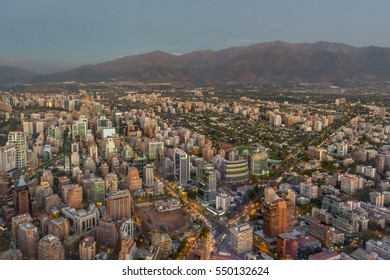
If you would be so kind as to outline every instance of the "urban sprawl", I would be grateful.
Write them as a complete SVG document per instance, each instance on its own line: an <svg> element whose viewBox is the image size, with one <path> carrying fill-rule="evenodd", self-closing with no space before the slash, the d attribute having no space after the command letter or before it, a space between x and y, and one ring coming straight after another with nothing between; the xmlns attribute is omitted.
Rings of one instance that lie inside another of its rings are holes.
<svg viewBox="0 0 390 280"><path fill-rule="evenodd" d="M317 84L297 84L284 87L277 85L204 87L178 87L168 84L133 85L124 83L95 83L83 84L71 82L40 85L4 85L0 90L0 259L24 259L59 260L66 259L99 260L211 259L216 260L237 259L381 260L390 258L390 120L388 109L390 94L385 93L389 85L347 88Z"/></svg>

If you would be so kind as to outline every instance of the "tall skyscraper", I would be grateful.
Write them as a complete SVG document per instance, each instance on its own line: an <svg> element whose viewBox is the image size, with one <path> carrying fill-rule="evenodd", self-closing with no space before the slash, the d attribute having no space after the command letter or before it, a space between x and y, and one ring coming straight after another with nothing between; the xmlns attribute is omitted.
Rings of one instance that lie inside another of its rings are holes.
<svg viewBox="0 0 390 280"><path fill-rule="evenodd" d="M125 218L131 218L131 203L130 194L128 190L120 190L122 191L112 192L107 194L106 202L107 214L113 221L117 221L122 219Z"/></svg>
<svg viewBox="0 0 390 280"><path fill-rule="evenodd" d="M189 181L190 177L190 163L189 156L184 152L176 152L175 154L174 167L174 175L179 184L185 184Z"/></svg>
<svg viewBox="0 0 390 280"><path fill-rule="evenodd" d="M27 223L20 224L17 229L18 233L17 235L18 237L17 243L24 257L28 259L37 259L38 247L39 235L37 227L36 227L30 222L25 222Z"/></svg>
<svg viewBox="0 0 390 280"><path fill-rule="evenodd" d="M13 190L13 202L15 209L15 211L19 214L23 214L28 213L30 212L29 205L29 189L26 183L23 178L21 178Z"/></svg>
<svg viewBox="0 0 390 280"><path fill-rule="evenodd" d="M216 171L214 168L213 164L212 164L203 163L198 166L197 175L197 182L198 196L202 201L203 203L208 204L214 204L216 201L216 196L217 178Z"/></svg>
<svg viewBox="0 0 390 280"><path fill-rule="evenodd" d="M15 145L14 146L16 150L16 167L22 169L27 167L27 146L26 135L22 132L19 131L15 132L10 132L8 136L8 144L13 145Z"/></svg>
<svg viewBox="0 0 390 280"><path fill-rule="evenodd" d="M53 235L49 234L48 234L39 241L38 246L38 259L43 260L64 260L65 258L65 253L64 248L59 238Z"/></svg>
<svg viewBox="0 0 390 280"><path fill-rule="evenodd" d="M283 233L290 232L293 230L294 218L294 203L289 200L284 200L277 197L274 201L270 202L265 202L263 205L264 233L268 236L273 237Z"/></svg>
<svg viewBox="0 0 390 280"><path fill-rule="evenodd" d="M144 177L143 182L146 187L153 187L154 185L154 173L153 166L152 164L148 164L144 166Z"/></svg>
<svg viewBox="0 0 390 280"><path fill-rule="evenodd" d="M253 248L253 227L248 224L243 224L235 226L234 226L229 229L230 233L231 241L231 248L233 252L237 254L241 254L249 252L251 252Z"/></svg>

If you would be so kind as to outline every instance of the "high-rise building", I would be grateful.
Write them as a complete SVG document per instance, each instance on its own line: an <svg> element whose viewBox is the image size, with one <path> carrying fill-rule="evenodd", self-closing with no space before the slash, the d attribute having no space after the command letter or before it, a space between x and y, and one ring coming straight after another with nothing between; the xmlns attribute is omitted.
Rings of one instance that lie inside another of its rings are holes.
<svg viewBox="0 0 390 280"><path fill-rule="evenodd" d="M11 227L12 231L12 237L14 242L16 243L18 238L18 226L24 223L31 222L33 221L31 215L28 213L24 214L22 214L12 217Z"/></svg>
<svg viewBox="0 0 390 280"><path fill-rule="evenodd" d="M18 227L17 232L18 232L17 236L18 238L17 243L24 257L28 259L36 259L37 257L38 247L39 235L37 227L36 227L30 222L25 222L27 223L20 224Z"/></svg>
<svg viewBox="0 0 390 280"><path fill-rule="evenodd" d="M360 176L349 174L342 174L340 178L340 187L341 191L343 191L348 194L355 194L357 191L358 190L363 188L364 182L364 178Z"/></svg>
<svg viewBox="0 0 390 280"><path fill-rule="evenodd" d="M95 203L100 202L100 203L104 202L105 198L105 182L102 178L96 177L90 179L89 195L90 201Z"/></svg>
<svg viewBox="0 0 390 280"><path fill-rule="evenodd" d="M82 205L83 195L83 191L82 187L77 184L74 185L72 184L68 185L61 186L61 193L63 201L67 206L71 208L80 209Z"/></svg>
<svg viewBox="0 0 390 280"><path fill-rule="evenodd" d="M276 237L277 235L292 231L294 223L294 203L289 200L284 200L277 197L274 201L270 202L266 202L263 204L264 234L270 237Z"/></svg>
<svg viewBox="0 0 390 280"><path fill-rule="evenodd" d="M74 140L78 135L80 138L80 139L85 141L86 139L87 130L88 126L88 121L84 119L81 119L82 116L80 116L80 119L73 124L72 127L72 136Z"/></svg>
<svg viewBox="0 0 390 280"><path fill-rule="evenodd" d="M248 161L246 159L242 160L237 160L231 161L226 160L223 162L222 171L222 179L229 183L238 183L247 181L249 177Z"/></svg>
<svg viewBox="0 0 390 280"><path fill-rule="evenodd" d="M138 170L140 178L144 179L144 167L147 163L147 158L145 157L138 157L134 159L133 166Z"/></svg>
<svg viewBox="0 0 390 280"><path fill-rule="evenodd" d="M118 190L118 178L116 174L114 173L110 173L105 176L105 184L106 192L114 192Z"/></svg>
<svg viewBox="0 0 390 280"><path fill-rule="evenodd" d="M79 256L80 260L91 260L95 257L96 253L96 243L95 239L91 236L88 236L81 241L79 245Z"/></svg>
<svg viewBox="0 0 390 280"><path fill-rule="evenodd" d="M38 259L43 260L64 260L65 258L65 253L64 248L59 238L53 235L49 234L48 234L39 241L38 246Z"/></svg>
<svg viewBox="0 0 390 280"><path fill-rule="evenodd" d="M48 231L48 233L53 235L57 237L62 241L66 239L69 234L69 224L68 220L63 217L59 217L59 218L51 220L49 224Z"/></svg>
<svg viewBox="0 0 390 280"><path fill-rule="evenodd" d="M13 190L13 202L15 209L15 211L19 214L30 213L29 204L30 197L29 193L29 189L26 183L23 178L21 178Z"/></svg>
<svg viewBox="0 0 390 280"><path fill-rule="evenodd" d="M143 182L146 187L153 187L154 185L154 173L153 166L152 164L148 164L144 166L144 175Z"/></svg>
<svg viewBox="0 0 390 280"><path fill-rule="evenodd" d="M99 221L99 224L96 230L96 240L98 245L104 246L110 248L115 248L117 247L119 238L118 237L118 231L114 222L108 219L104 218Z"/></svg>
<svg viewBox="0 0 390 280"><path fill-rule="evenodd" d="M231 202L232 197L230 195L223 193L216 195L216 208L217 210L222 209L223 211L227 211L230 208Z"/></svg>
<svg viewBox="0 0 390 280"><path fill-rule="evenodd" d="M7 203L9 195L8 193L10 188L9 187L9 182L5 179L7 178L2 178L1 174L0 177L0 208L7 205Z"/></svg>
<svg viewBox="0 0 390 280"><path fill-rule="evenodd" d="M8 144L14 146L16 150L16 167L22 169L27 167L27 145L26 136L27 135L22 132L16 131L18 132L10 132L8 136Z"/></svg>
<svg viewBox="0 0 390 280"><path fill-rule="evenodd" d="M258 150L252 154L250 161L251 165L251 174L254 175L263 175L267 172L268 168L268 153L265 151L260 151Z"/></svg>
<svg viewBox="0 0 390 280"><path fill-rule="evenodd" d="M377 172L380 174L384 174L384 172L386 164L386 154L377 154L375 158L376 160L376 164Z"/></svg>
<svg viewBox="0 0 390 280"><path fill-rule="evenodd" d="M298 257L298 253L299 247L297 237L290 233L284 233L277 236L277 245L276 252L278 256L279 259L297 259Z"/></svg>
<svg viewBox="0 0 390 280"><path fill-rule="evenodd" d="M128 168L127 180L129 185L129 188L130 192L133 192L137 190L142 189L142 180L139 176L139 172L137 168L133 167L129 167L131 168Z"/></svg>
<svg viewBox="0 0 390 280"><path fill-rule="evenodd" d="M118 259L121 260L131 260L136 258L137 249L136 244L134 238L130 237L126 237L126 238L121 240L121 250L120 250Z"/></svg>
<svg viewBox="0 0 390 280"><path fill-rule="evenodd" d="M189 181L190 177L190 163L189 156L184 152L176 152L175 154L174 167L174 175L179 184L185 184Z"/></svg>
<svg viewBox="0 0 390 280"><path fill-rule="evenodd" d="M14 145L7 145L0 148L0 172L7 172L11 170L16 168L16 149Z"/></svg>
<svg viewBox="0 0 390 280"><path fill-rule="evenodd" d="M152 160L158 159L157 158L157 153L159 149L164 149L164 144L163 142L155 141L152 141L148 142L148 158Z"/></svg>
<svg viewBox="0 0 390 280"><path fill-rule="evenodd" d="M198 196L204 204L212 204L216 203L216 196L217 178L216 171L213 165L214 164L212 164L203 163L198 166L197 173L197 188Z"/></svg>
<svg viewBox="0 0 390 280"><path fill-rule="evenodd" d="M126 238L129 237L135 238L136 225L134 220L133 219L129 219L121 225L119 231L119 236L121 240Z"/></svg>
<svg viewBox="0 0 390 280"><path fill-rule="evenodd" d="M235 226L234 226L229 229L231 241L231 249L234 253L239 254L247 253L252 251L253 249L253 227L248 224L243 224Z"/></svg>
<svg viewBox="0 0 390 280"><path fill-rule="evenodd" d="M131 218L131 201L130 194L128 190L122 190L115 192L111 192L107 194L106 202L107 214L113 221L117 221L126 218L126 219Z"/></svg>

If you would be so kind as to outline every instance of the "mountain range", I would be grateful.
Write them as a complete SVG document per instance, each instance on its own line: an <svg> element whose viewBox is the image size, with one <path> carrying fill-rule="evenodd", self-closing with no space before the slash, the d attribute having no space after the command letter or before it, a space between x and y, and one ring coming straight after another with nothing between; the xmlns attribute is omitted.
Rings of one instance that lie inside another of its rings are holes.
<svg viewBox="0 0 390 280"><path fill-rule="evenodd" d="M385 81L390 80L390 48L377 47L373 46L365 47L355 47L340 43L323 42L294 44L277 41L268 43L262 43L241 47L234 47L217 51L205 50L179 55L173 55L165 52L159 51L138 55L126 56L116 60L93 65L86 65L64 72L48 75L34 75L28 71L12 67L0 66L0 83L28 82L33 83L76 81L81 82L124 81L136 83L165 83L203 85L247 84L297 82L327 82L334 83L348 81Z"/></svg>

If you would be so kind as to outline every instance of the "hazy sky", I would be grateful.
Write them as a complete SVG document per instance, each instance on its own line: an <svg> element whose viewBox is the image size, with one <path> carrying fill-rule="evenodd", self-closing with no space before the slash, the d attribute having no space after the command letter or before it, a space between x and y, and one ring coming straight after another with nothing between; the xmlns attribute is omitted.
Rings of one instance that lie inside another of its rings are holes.
<svg viewBox="0 0 390 280"><path fill-rule="evenodd" d="M346 43L356 46L364 46L373 45L390 47L389 29L390 25L390 1L385 0L262 0L93 0L0 0L0 62L25 61L34 60L75 65L105 61L132 54L137 54L152 51L157 49L177 54L202 49L220 49L228 47L278 40L290 42L315 42L321 40Z"/></svg>

